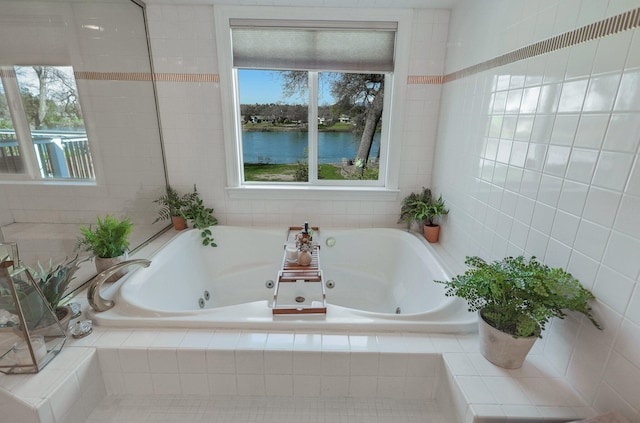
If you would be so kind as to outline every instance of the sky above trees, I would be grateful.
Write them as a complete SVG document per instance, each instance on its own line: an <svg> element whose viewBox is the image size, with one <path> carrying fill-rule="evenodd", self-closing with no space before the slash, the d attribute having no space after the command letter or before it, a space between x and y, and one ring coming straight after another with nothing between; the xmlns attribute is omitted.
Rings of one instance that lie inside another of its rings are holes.
<svg viewBox="0 0 640 423"><path fill-rule="evenodd" d="M280 73L267 70L263 71L250 70L239 69L240 89L240 104L269 104L273 103L300 104L304 102L297 96L288 97L284 95L283 86L283 80L280 75ZM329 83L325 86L321 86L320 101L320 105L330 105L335 103L335 99L331 96Z"/></svg>

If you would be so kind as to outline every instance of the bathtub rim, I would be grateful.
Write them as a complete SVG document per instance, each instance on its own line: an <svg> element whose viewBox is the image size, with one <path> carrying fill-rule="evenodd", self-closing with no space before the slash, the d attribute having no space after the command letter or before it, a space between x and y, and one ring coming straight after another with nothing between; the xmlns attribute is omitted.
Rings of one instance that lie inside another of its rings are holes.
<svg viewBox="0 0 640 423"><path fill-rule="evenodd" d="M382 313L345 307L334 304L328 304L328 312L341 318L327 321L326 316L304 316L304 319L286 316L274 317L265 300L201 310L165 311L160 315L157 310L137 306L128 310L120 303L120 289L136 272L146 270L136 268L127 275L104 290L103 297L117 301L114 309L98 313L88 308L88 315L98 326L113 327L145 327L245 329L268 330L303 330L336 331L345 330L361 332L396 331L447 333L472 333L477 331L477 316L467 311L466 302L455 297L446 297L435 307L424 312L396 314L392 313ZM268 312L268 318L263 321L251 320L242 321L220 320L208 323L205 318L214 310L230 311L249 304L257 305ZM325 233L334 230L345 231L365 229L378 229L396 231L409 234L429 250L445 275L449 278L452 273L436 248L427 242L421 234L399 228L347 228L337 227L324 229ZM151 259L159 253L165 245L178 237L186 236L186 231L174 232L169 230L166 237L160 237L152 251L147 254L141 253ZM221 226L246 230L256 230L279 231L281 227L251 227L227 225ZM426 317L436 317L447 319L435 321L420 320ZM360 320L352 322L345 321L347 316ZM146 316L136 314L144 310ZM285 237L287 228L281 229Z"/></svg>
<svg viewBox="0 0 640 423"><path fill-rule="evenodd" d="M146 283L132 276L121 284L114 296L115 303L133 315L137 312L146 315L153 315L161 313L171 316L203 315L213 313L223 313L227 310L232 310L235 306L248 303L253 301L243 303L200 309L195 308L171 310L150 307L141 302L136 300L136 294L145 287L140 284ZM323 244L332 234L349 236L351 232L367 230L397 237L401 242L410 242L409 247L425 247L429 252L429 260L433 259L437 266L434 273L443 275L447 278L451 278L449 274L431 245L422 237L406 237L407 232L393 228L329 228L321 230L319 242ZM456 298L446 296L434 307L421 311L409 313L378 312L331 303L333 306L351 310L354 315L381 319L398 320L400 316L411 319L436 315L449 308L456 302ZM253 231L262 231L272 235L282 232L283 246L289 229L276 227L269 227L257 228L226 225L218 226L235 231L239 230L245 233ZM165 243L149 258L152 262L155 256L163 253L165 247L170 243L182 238L195 238L199 240L199 236L192 230L182 231ZM155 271L151 267L144 269L136 269L136 274ZM128 280L134 278L133 282Z"/></svg>

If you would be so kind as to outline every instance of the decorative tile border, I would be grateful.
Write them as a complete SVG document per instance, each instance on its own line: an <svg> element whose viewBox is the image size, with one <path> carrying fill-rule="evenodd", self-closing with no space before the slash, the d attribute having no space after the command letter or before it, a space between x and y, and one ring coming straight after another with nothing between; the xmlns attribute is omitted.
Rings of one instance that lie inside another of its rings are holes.
<svg viewBox="0 0 640 423"><path fill-rule="evenodd" d="M640 27L640 7L627 12L602 20L521 48L488 60L439 77L431 76L408 76L407 84L437 84L450 82L468 76L518 61L526 59L578 44L632 29Z"/></svg>
<svg viewBox="0 0 640 423"><path fill-rule="evenodd" d="M408 75L407 83L413 85L418 84L425 85L446 83L494 68L547 53L557 50L628 30L640 27L640 7L626 12L529 45L513 51L488 60L442 76L438 75ZM91 80L120 81L150 81L200 83L220 83L219 74L156 73L142 72L105 72L75 71L76 79ZM4 77L15 77L12 69L0 69L0 75Z"/></svg>
<svg viewBox="0 0 640 423"><path fill-rule="evenodd" d="M427 75L425 76L409 75L407 79L407 84L442 84L443 82L444 76L440 75Z"/></svg>
<svg viewBox="0 0 640 423"><path fill-rule="evenodd" d="M219 83L219 74L198 74L176 73L159 73L137 72L102 72L80 71L74 72L76 79L91 80L116 81L151 81L174 82Z"/></svg>

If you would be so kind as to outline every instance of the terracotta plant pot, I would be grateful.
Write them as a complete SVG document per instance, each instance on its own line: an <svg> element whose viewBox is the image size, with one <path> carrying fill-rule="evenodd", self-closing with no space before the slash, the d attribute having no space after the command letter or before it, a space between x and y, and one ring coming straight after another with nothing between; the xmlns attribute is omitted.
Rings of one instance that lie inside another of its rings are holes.
<svg viewBox="0 0 640 423"><path fill-rule="evenodd" d="M439 237L440 227L439 225L430 226L428 225L424 225L423 229L426 240L431 243L435 243L438 242Z"/></svg>
<svg viewBox="0 0 640 423"><path fill-rule="evenodd" d="M183 218L179 216L172 216L172 223L175 230L183 230L187 228L186 220Z"/></svg>
<svg viewBox="0 0 640 423"><path fill-rule="evenodd" d="M512 335L501 331L493 327L487 323L479 311L479 333L480 351L485 358L492 363L500 367L507 369L516 369L521 367L529 352L538 338L538 336L534 336L523 338L516 338Z"/></svg>

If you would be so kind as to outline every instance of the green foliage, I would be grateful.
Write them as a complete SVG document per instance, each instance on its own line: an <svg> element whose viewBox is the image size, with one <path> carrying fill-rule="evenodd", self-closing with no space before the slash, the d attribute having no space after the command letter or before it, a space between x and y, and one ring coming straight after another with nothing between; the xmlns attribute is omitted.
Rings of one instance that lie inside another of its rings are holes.
<svg viewBox="0 0 640 423"><path fill-rule="evenodd" d="M72 260L65 260L54 267L51 259L47 270L46 271L38 261L38 270L30 270L49 304L53 310L58 306L70 283L73 279L76 272L79 268L79 264L91 257L87 256L81 258L76 255Z"/></svg>
<svg viewBox="0 0 640 423"><path fill-rule="evenodd" d="M161 220L169 220L174 216L179 216L182 209L188 205L192 200L195 193L189 193L181 195L173 188L167 184L165 193L153 202L160 205L161 207L158 213L159 217L155 219L153 223L155 223Z"/></svg>
<svg viewBox="0 0 640 423"><path fill-rule="evenodd" d="M339 168L331 164L318 164L318 179L333 180L344 180L345 178L341 173Z"/></svg>
<svg viewBox="0 0 640 423"><path fill-rule="evenodd" d="M244 163L244 173L245 181L291 182L293 178L295 181L295 174L300 164L278 164L268 163L260 164ZM346 178L340 173L340 168L331 164L318 164L318 178L329 180L343 180ZM376 176L368 179L377 179L377 173L377 169L371 169L372 175L375 170Z"/></svg>
<svg viewBox="0 0 640 423"><path fill-rule="evenodd" d="M299 182L309 182L308 159L308 148L305 148L303 151L304 158L302 160L298 160L296 165L296 169L294 175L294 181Z"/></svg>
<svg viewBox="0 0 640 423"><path fill-rule="evenodd" d="M212 208L205 207L203 200L200 197L194 184L194 190L190 195L188 203L180 210L180 216L187 220L192 220L194 229L200 229L201 231L202 245L207 246L216 247L217 245L214 241L210 227L219 223L213 214L214 209Z"/></svg>
<svg viewBox="0 0 640 423"><path fill-rule="evenodd" d="M427 222L427 226L434 226L434 220L442 215L448 214L448 210L445 208L444 201L441 194L437 200L433 200L428 204L424 214L424 218Z"/></svg>
<svg viewBox="0 0 640 423"><path fill-rule="evenodd" d="M297 163L294 175L294 180L297 182L307 182L308 180L308 164L307 160L298 160Z"/></svg>
<svg viewBox="0 0 640 423"><path fill-rule="evenodd" d="M465 263L469 268L464 274L455 276L451 281L434 281L446 285L446 296L457 296L466 300L469 305L469 311L481 311L482 315L490 325L515 337L541 336L541 332L552 317L565 318L565 310L576 311L585 315L596 327L601 328L591 314L590 301L595 299L594 295L586 289L570 274L559 268L551 268L539 262L533 256L528 262L523 256L515 257L507 257L501 260L488 263L476 256L466 258Z"/></svg>
<svg viewBox="0 0 640 423"><path fill-rule="evenodd" d="M129 246L128 237L133 227L132 222L126 218L120 220L109 215L105 215L104 219L97 218L97 226L81 227L80 229L82 236L78 242L78 248L82 248L86 251L91 251L95 256L103 258L111 258L123 255L127 250Z"/></svg>
<svg viewBox="0 0 640 423"><path fill-rule="evenodd" d="M437 200L433 198L432 194L429 188L424 188L420 193L411 193L403 199L401 206L400 217L397 223L406 222L410 224L414 222L422 223L430 226L434 226L434 222L437 217L447 214L448 212L444 205L444 201L440 195Z"/></svg>

